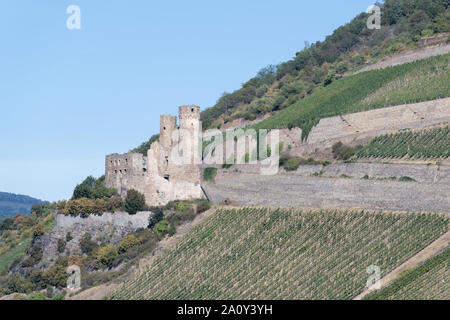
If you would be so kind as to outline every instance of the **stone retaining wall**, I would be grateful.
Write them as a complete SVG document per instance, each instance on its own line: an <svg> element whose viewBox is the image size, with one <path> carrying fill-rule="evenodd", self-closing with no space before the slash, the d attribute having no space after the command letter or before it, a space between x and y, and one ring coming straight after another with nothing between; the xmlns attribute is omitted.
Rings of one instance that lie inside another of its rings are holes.
<svg viewBox="0 0 450 320"><path fill-rule="evenodd" d="M222 175L217 175L215 184L209 183L202 185L211 202L220 203L227 199L237 205L286 206L296 206L326 208L342 208L379 209L424 212L450 212L450 189L447 185L435 183L402 182L398 181L316 177L282 174L271 176L266 176L255 174L246 174L240 173L238 176L234 174Z"/></svg>
<svg viewBox="0 0 450 320"><path fill-rule="evenodd" d="M371 179L388 179L393 177L398 178L406 176L412 178L418 182L431 183L439 183L450 184L450 166L427 165L405 164L393 164L371 163L337 163L326 166L320 165L301 165L294 174L309 176L316 174L319 174L324 177L339 177L343 175L356 178L361 178L367 175Z"/></svg>

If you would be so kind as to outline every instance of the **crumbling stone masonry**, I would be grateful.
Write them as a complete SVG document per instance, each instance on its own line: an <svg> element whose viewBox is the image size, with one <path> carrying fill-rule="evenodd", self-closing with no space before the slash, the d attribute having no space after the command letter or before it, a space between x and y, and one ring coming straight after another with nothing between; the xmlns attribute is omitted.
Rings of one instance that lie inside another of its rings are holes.
<svg viewBox="0 0 450 320"><path fill-rule="evenodd" d="M117 189L120 195L125 198L128 189L134 189L144 194L147 204L151 206L163 205L172 200L183 200L201 198L203 194L201 187L201 154L199 137L200 130L200 108L196 106L180 106L179 111L179 127L177 127L176 116L164 115L160 116L160 139L152 144L146 156L137 153L113 154L106 156L105 171L106 185Z"/></svg>

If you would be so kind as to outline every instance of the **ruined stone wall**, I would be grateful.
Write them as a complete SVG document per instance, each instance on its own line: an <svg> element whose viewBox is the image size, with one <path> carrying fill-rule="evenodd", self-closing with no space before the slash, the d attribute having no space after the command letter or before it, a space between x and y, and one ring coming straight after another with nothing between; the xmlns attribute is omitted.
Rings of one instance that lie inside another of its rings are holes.
<svg viewBox="0 0 450 320"><path fill-rule="evenodd" d="M126 196L127 190L134 189L140 192L144 192L144 179L147 169L147 159L142 154L134 153L129 153L121 155L117 154L108 155L106 158L105 182L107 187L112 187L117 189L119 194L124 197Z"/></svg>
<svg viewBox="0 0 450 320"><path fill-rule="evenodd" d="M159 141L162 146L166 148L171 148L172 146L173 132L178 129L177 128L176 122L176 118L175 116L167 115L161 115L160 118L160 137Z"/></svg>

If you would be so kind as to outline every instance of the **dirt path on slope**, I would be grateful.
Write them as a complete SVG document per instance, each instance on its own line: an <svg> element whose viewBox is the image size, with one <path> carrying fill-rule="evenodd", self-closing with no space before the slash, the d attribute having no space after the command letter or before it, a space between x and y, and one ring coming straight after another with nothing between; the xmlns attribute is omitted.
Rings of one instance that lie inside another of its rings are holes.
<svg viewBox="0 0 450 320"><path fill-rule="evenodd" d="M383 288L391 283L404 271L424 263L425 261L441 252L445 249L450 245L450 230L430 244L415 255L407 260L402 264L393 270L380 280L381 282L381 288ZM373 289L365 289L364 291L354 298L354 300L359 300L363 299L366 295L373 291Z"/></svg>
<svg viewBox="0 0 450 320"><path fill-rule="evenodd" d="M134 266L123 275L120 276L111 282L87 289L71 297L68 297L67 300L101 300L120 286L121 280L132 277L145 270L145 267L149 265L154 259L161 255L167 250L171 248L191 230L195 226L202 222L205 219L213 214L218 207L214 206L212 208L196 216L194 220L183 224L177 227L177 233L171 237L167 237L158 242L157 246L151 253L144 257L139 262L139 266Z"/></svg>

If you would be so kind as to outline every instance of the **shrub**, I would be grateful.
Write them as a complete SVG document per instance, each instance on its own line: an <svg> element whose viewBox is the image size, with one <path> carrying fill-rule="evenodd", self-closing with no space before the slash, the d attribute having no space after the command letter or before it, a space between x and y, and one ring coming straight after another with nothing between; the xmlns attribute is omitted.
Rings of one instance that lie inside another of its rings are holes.
<svg viewBox="0 0 450 320"><path fill-rule="evenodd" d="M164 218L164 212L162 208L158 207L152 207L154 208L150 208L150 211L154 214L149 217L149 221L148 228L151 229L160 221Z"/></svg>
<svg viewBox="0 0 450 320"><path fill-rule="evenodd" d="M168 231L169 236L173 236L176 232L176 228L174 224L170 224Z"/></svg>
<svg viewBox="0 0 450 320"><path fill-rule="evenodd" d="M167 235L168 230L168 226L169 224L168 220L163 220L159 222L155 225L155 226L154 230L158 237L158 238L162 238L166 233Z"/></svg>
<svg viewBox="0 0 450 320"><path fill-rule="evenodd" d="M215 181L215 179L217 172L217 168L212 167L208 167L204 169L204 172L203 177L204 181L208 181L213 182Z"/></svg>
<svg viewBox="0 0 450 320"><path fill-rule="evenodd" d="M47 286L46 293L47 298L51 299L52 298L54 293L53 291L53 287L49 286Z"/></svg>
<svg viewBox="0 0 450 320"><path fill-rule="evenodd" d="M44 276L44 281L49 284L53 286L61 288L66 286L69 275L66 272L68 265L68 258L66 257L61 257L57 259L55 263Z"/></svg>
<svg viewBox="0 0 450 320"><path fill-rule="evenodd" d="M284 155L281 155L279 158L279 165L280 167L284 166L284 165L289 159L289 157Z"/></svg>
<svg viewBox="0 0 450 320"><path fill-rule="evenodd" d="M97 261L104 266L110 269L113 265L114 260L116 259L118 255L117 253L117 249L114 245L110 244L108 246L102 247L98 249L97 257Z"/></svg>
<svg viewBox="0 0 450 320"><path fill-rule="evenodd" d="M119 196L115 196L111 198L110 198L106 205L107 209L107 211L109 211L113 213L116 211L121 210L123 206L123 201L121 197Z"/></svg>
<svg viewBox="0 0 450 320"><path fill-rule="evenodd" d="M39 216L41 216L42 215L44 211L43 209L44 205L40 203L36 203L38 204L33 204L31 208L31 212L37 213L35 214Z"/></svg>
<svg viewBox="0 0 450 320"><path fill-rule="evenodd" d="M73 235L72 237L71 232L67 232L66 237L66 242L69 242L73 239Z"/></svg>
<svg viewBox="0 0 450 320"><path fill-rule="evenodd" d="M58 239L57 244L57 250L59 253L63 253L66 247L66 241L65 241L62 239Z"/></svg>
<svg viewBox="0 0 450 320"><path fill-rule="evenodd" d="M30 256L25 259L22 263L22 267L31 267L33 266L41 260L43 255L43 251L42 246L41 246L37 244L33 246L30 251Z"/></svg>
<svg viewBox="0 0 450 320"><path fill-rule="evenodd" d="M63 293L59 293L57 294L54 296L53 296L52 300L64 300L64 295Z"/></svg>
<svg viewBox="0 0 450 320"><path fill-rule="evenodd" d="M284 167L286 171L296 171L299 166L301 162L301 159L298 157L293 157L289 159L284 163Z"/></svg>
<svg viewBox="0 0 450 320"><path fill-rule="evenodd" d="M139 240L138 239L135 235L131 234L128 234L128 235L121 239L119 246L119 253L122 253L128 251L128 249L135 246L139 244Z"/></svg>
<svg viewBox="0 0 450 320"><path fill-rule="evenodd" d="M191 206L190 206L176 213L175 214L174 216L176 217L178 221L190 221L194 219L196 215L196 214L193 207Z"/></svg>
<svg viewBox="0 0 450 320"><path fill-rule="evenodd" d="M46 300L46 299L45 295L41 292L35 292L31 293L28 297L28 300Z"/></svg>
<svg viewBox="0 0 450 320"><path fill-rule="evenodd" d="M44 234L44 231L41 225L35 225L37 226L33 227L32 233L33 239L37 239L38 238Z"/></svg>
<svg viewBox="0 0 450 320"><path fill-rule="evenodd" d="M124 207L125 211L129 213L130 214L135 214L139 211L143 211L146 207L145 202L145 196L137 191L133 189L127 191L127 195L125 200Z"/></svg>
<svg viewBox="0 0 450 320"><path fill-rule="evenodd" d="M334 158L341 160L347 160L352 157L355 153L356 149L345 145L340 141L332 145L332 151L334 155Z"/></svg>
<svg viewBox="0 0 450 320"><path fill-rule="evenodd" d="M89 255L94 254L95 252L98 248L98 244L94 241L91 240L91 236L89 233L85 233L81 239L79 241L80 248L82 252L83 253Z"/></svg>
<svg viewBox="0 0 450 320"><path fill-rule="evenodd" d="M197 204L197 213L201 213L210 209L211 208L211 204L208 200L204 199L200 200L199 200Z"/></svg>
<svg viewBox="0 0 450 320"><path fill-rule="evenodd" d="M399 178L399 181L406 182L412 182L416 181L416 180L410 177L406 176L403 176Z"/></svg>

